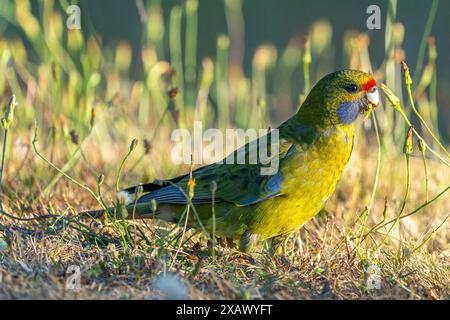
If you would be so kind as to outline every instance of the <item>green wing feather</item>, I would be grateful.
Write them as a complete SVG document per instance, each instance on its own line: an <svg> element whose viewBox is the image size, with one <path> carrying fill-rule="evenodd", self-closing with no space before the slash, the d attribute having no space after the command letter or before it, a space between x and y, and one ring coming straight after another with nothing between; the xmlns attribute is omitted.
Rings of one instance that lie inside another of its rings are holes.
<svg viewBox="0 0 450 320"><path fill-rule="evenodd" d="M282 177L279 172L273 175L261 175L261 169L268 166L257 160L255 164L226 164L227 159L241 157L245 156L248 161L254 156L255 152L250 153L250 143L235 151L222 161L223 163L216 163L196 169L193 174L196 184L192 201L195 204L203 204L212 202L212 185L214 180L217 187L214 197L214 202L229 202L239 206L243 206L256 203L272 197L280 195L280 189L282 181ZM186 204L187 185L189 178L188 174L168 180L157 180L152 183L144 185L144 192L149 192L139 198L138 203L150 202L154 198L158 203L179 204ZM259 139L258 148L265 148L266 155L270 155L265 163L270 162L271 158L278 156L280 163L284 159L289 150L292 146L292 143L285 139L279 139L278 154L272 154L273 145L271 144L270 133L267 138L263 140ZM129 192L133 192L136 187L125 189Z"/></svg>

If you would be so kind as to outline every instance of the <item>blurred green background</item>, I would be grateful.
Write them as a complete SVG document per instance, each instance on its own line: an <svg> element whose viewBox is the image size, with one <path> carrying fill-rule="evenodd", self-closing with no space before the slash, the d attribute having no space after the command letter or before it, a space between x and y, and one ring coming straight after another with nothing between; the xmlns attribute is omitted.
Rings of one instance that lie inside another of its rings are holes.
<svg viewBox="0 0 450 320"><path fill-rule="evenodd" d="M369 51L373 69L380 68L386 56L385 45L386 20L389 1L357 0L334 1L330 0L303 1L285 0L276 1L261 0L224 1L218 0L199 0L198 13L197 60L196 69L200 74L202 58L208 56L214 60L217 48L217 37L223 33L230 37L229 68L242 65L244 75L250 75L255 51L261 45L267 43L275 45L279 56L293 39L299 41L308 34L313 24L320 19L324 19L330 23L332 30L331 46L326 48L326 60L312 62L326 64L323 68L317 67L318 71L311 76L313 83L323 73L350 66L345 51L345 35L353 30L357 33L367 33L370 39ZM169 33L170 10L177 5L184 7L186 2L182 0L146 0L142 1L102 0L88 1L63 1L63 3L80 5L81 11L82 32L85 36L96 34L101 41L102 48L112 50L123 40L132 46L132 64L129 75L132 80L142 77L143 64L141 60L141 49L147 44L144 40L146 26L154 23L151 13L147 22L142 24L138 7L141 2L148 11L152 6L161 8L164 28L162 56L157 58L170 61ZM439 130L447 142L450 135L450 36L450 1L440 1L437 14L433 20L430 35L435 36L438 55L436 63L437 81L437 100L439 112ZM429 14L432 1L411 0L413 1L398 0L395 21L402 23L405 31L402 47L407 61L414 75L420 45ZM0 33L4 33L6 37L22 35L22 31L7 22L5 18L10 10L14 16L13 0L0 3ZM377 4L381 9L381 30L366 30L367 6ZM185 16L183 13L181 38L183 54L185 49ZM301 74L294 74L293 87L303 87ZM35 16L39 16L39 1L31 1L32 11ZM55 9L65 14L60 5L56 5Z"/></svg>
<svg viewBox="0 0 450 320"><path fill-rule="evenodd" d="M301 0L242 0L242 9L245 27L244 56L245 67L249 70L254 52L257 46L267 42L272 43L282 50L294 35L306 35L311 25L320 18L326 18L333 26L333 44L335 48L337 68L342 64L343 36L350 28L360 32L368 32L371 38L371 55L375 65L380 63L384 57L384 34L388 1L360 0L346 0L342 1L324 0L309 1ZM87 1L74 1L79 4L83 13L87 15L107 46L114 44L120 40L127 40L135 49L135 53L140 49L142 30L137 7L134 1L112 0L101 0ZM227 23L224 0L199 0L199 18L198 57L214 56L216 49L216 39L219 34L227 34L229 29ZM430 0L398 0L397 20L404 24L406 30L404 44L408 60L415 61L431 4ZM436 37L439 53L438 65L440 78L450 79L450 1L440 1L438 10L431 33ZM381 8L382 30L370 30L366 29L367 6L377 4ZM183 0L152 1L161 3L167 25L171 7L183 4ZM410 65L412 72L414 72L414 66Z"/></svg>
<svg viewBox="0 0 450 320"><path fill-rule="evenodd" d="M250 72L252 58L256 48L263 43L272 43L281 51L293 37L306 35L312 24L320 18L328 19L334 29L332 39L335 69L347 67L343 52L344 34L350 30L368 33L371 41L370 52L374 66L381 64L385 55L385 25L387 13L388 1L360 0L346 0L342 1L326 0L307 1L303 0L242 0L242 14L244 23L243 61L246 73ZM107 46L123 39L129 41L137 53L140 47L141 28L137 6L133 1L109 0L97 0L93 1L79 1L81 8L87 8L95 28L102 36ZM437 64L439 119L440 131L448 140L450 133L450 1L440 1L438 11L434 21L431 33L436 39L438 54ZM397 5L397 20L405 26L405 37L403 46L413 74L422 35L426 24L431 4L430 0L398 0ZM198 57L210 56L214 57L216 49L216 39L219 34L228 34L230 29L227 19L224 1L218 0L199 0L199 24ZM367 30L366 23L368 16L365 9L373 3L381 7L382 30ZM161 4L167 22L171 7L184 2L180 0L162 0Z"/></svg>

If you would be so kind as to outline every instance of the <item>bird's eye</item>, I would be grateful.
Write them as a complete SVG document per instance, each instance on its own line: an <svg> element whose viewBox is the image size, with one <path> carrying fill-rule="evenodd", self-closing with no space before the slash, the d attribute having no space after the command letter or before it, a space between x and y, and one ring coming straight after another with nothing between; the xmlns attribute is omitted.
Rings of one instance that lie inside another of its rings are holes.
<svg viewBox="0 0 450 320"><path fill-rule="evenodd" d="M345 89L347 92L354 93L358 91L359 90L357 85L355 84L351 84L347 86L346 85Z"/></svg>

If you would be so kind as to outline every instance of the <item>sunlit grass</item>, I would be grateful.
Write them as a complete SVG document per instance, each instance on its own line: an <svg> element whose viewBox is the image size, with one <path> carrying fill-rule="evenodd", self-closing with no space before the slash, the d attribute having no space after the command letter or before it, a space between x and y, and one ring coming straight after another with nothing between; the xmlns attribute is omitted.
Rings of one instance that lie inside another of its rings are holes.
<svg viewBox="0 0 450 320"><path fill-rule="evenodd" d="M421 46L421 53L412 79L400 65L404 58L402 46L405 29L390 11L386 27L386 58L378 67L372 66L369 53L370 40L367 35L350 32L345 36L346 67L372 71L378 82L387 84L388 101L360 126L354 153L335 194L328 204L327 213L321 213L293 236L288 243L290 265L280 265L263 244L252 258L204 233L184 228L189 219L195 219L195 206L188 205L178 224L172 225L156 220L122 220L123 215L133 216L116 198L116 191L122 187L187 172L192 168L174 165L169 161L172 129L183 127L191 129L194 120L201 120L204 128L217 127L265 128L276 125L293 114L316 80L335 68L329 53L333 29L328 21L320 20L313 24L304 40L295 38L280 53L272 44L263 44L255 50L250 75L231 57L236 34L218 35L216 55L197 61L196 43L201 34L197 27L198 1L190 0L183 5L172 8L165 22L159 2L151 2L143 28L141 60L143 66L135 80L131 80L132 50L129 44L120 41L115 48L104 48L99 38L64 28L63 14L66 2L43 1L40 5L41 16L32 16L28 0L6 6L0 17L23 32L23 37L0 38L0 103L7 108L14 94L17 102L14 119L4 125L1 183L3 213L0 217L0 297L130 297L143 298L172 297L153 282L158 276L174 272L181 276L176 281L193 298L448 298L450 253L447 220L450 211L448 153L437 132L436 71L436 46L428 31L436 9L433 3ZM82 266L83 288L77 292L64 290L64 271L73 264ZM371 290L367 284L371 265L381 269L381 289ZM81 210L116 207L112 214L92 218L76 216ZM235 23L241 17L241 1L226 1L227 13ZM419 125L409 131L412 115L419 116ZM404 138L412 149L403 155ZM406 83L407 97L404 102L401 92ZM186 34L180 33L185 18Z"/></svg>

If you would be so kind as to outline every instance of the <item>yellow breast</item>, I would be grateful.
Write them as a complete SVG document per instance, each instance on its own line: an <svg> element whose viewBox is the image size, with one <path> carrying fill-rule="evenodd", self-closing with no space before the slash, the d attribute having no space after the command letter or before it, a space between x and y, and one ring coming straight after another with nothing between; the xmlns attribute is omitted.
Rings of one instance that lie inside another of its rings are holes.
<svg viewBox="0 0 450 320"><path fill-rule="evenodd" d="M290 160L283 164L280 168L283 177L282 196L265 201L258 205L256 218L251 228L253 232L259 234L262 239L268 238L295 230L318 213L324 206L327 200L333 193L346 164L350 157L353 145L354 131L354 125L343 125L329 130L310 146L298 150Z"/></svg>

